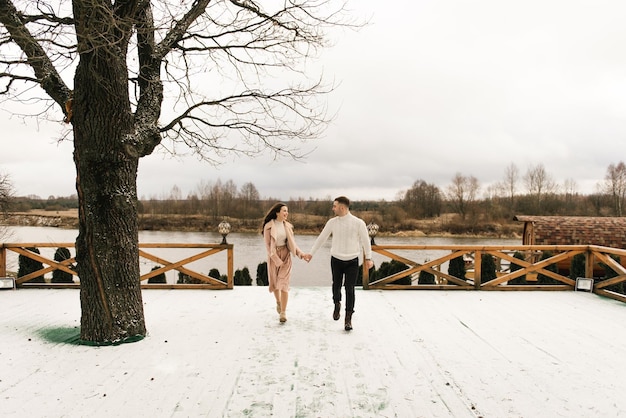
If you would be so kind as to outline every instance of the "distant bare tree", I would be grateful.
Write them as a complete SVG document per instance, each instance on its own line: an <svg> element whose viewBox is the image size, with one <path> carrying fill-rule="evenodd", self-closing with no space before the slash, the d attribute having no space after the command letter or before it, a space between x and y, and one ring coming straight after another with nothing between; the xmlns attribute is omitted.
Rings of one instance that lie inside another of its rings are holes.
<svg viewBox="0 0 626 418"><path fill-rule="evenodd" d="M567 178L564 182L563 186L564 200L566 207L570 211L575 210L575 204L576 206L575 198L578 193L578 186L575 180L571 178Z"/></svg>
<svg viewBox="0 0 626 418"><path fill-rule="evenodd" d="M626 197L626 166L622 160L617 164L610 164L607 169L603 186L602 188L605 193L610 196L613 202L613 211L616 216L623 216Z"/></svg>
<svg viewBox="0 0 626 418"><path fill-rule="evenodd" d="M9 174L0 173L0 219L2 219L10 208L11 202L14 196L14 189ZM9 231L6 226L4 226L0 221L0 242L4 242L10 236Z"/></svg>
<svg viewBox="0 0 626 418"><path fill-rule="evenodd" d="M578 185L576 181L572 178L569 178L564 181L563 190L566 196L572 196L578 193Z"/></svg>
<svg viewBox="0 0 626 418"><path fill-rule="evenodd" d="M260 195L257 189L253 183L248 182L243 185L239 191L238 198L241 204L242 217L246 218L257 217L262 216L262 211L259 207L260 199Z"/></svg>
<svg viewBox="0 0 626 418"><path fill-rule="evenodd" d="M207 203L214 221L218 220L225 216L233 216L233 202L237 195L237 187L233 180L229 180L225 182L218 178L212 185L210 188L210 192Z"/></svg>
<svg viewBox="0 0 626 418"><path fill-rule="evenodd" d="M196 187L196 193L197 197L201 200L206 200L210 198L212 186L212 182L204 180L201 180L199 184Z"/></svg>
<svg viewBox="0 0 626 418"><path fill-rule="evenodd" d="M477 198L480 188L478 180L473 176L465 176L459 173L456 173L452 180L452 184L447 187L447 196L448 200L457 213L465 220L468 213L472 210Z"/></svg>
<svg viewBox="0 0 626 418"><path fill-rule="evenodd" d="M9 208L14 192L13 186L9 175L7 174L0 173L0 212L5 213Z"/></svg>
<svg viewBox="0 0 626 418"><path fill-rule="evenodd" d="M519 170L517 166L512 162L510 165L506 167L503 182L509 202L509 208L512 212L515 207L515 199L519 178Z"/></svg>
<svg viewBox="0 0 626 418"><path fill-rule="evenodd" d="M319 97L333 89L303 65L327 44L327 28L348 25L342 0L294 0L283 2L262 2L258 0L198 0L191 2L128 0L97 2L85 0L59 1L0 0L0 93L15 103L28 102L34 114L59 120L61 113L71 128L76 169L79 206L79 232L76 244L77 269L81 283L81 340L104 345L144 337L146 333L139 277L137 178L139 159L152 153L157 146L176 154L181 147L208 162L219 163L225 155L256 155L263 152L300 158L297 143L317 137L330 119Z"/></svg>
<svg viewBox="0 0 626 418"><path fill-rule="evenodd" d="M238 195L238 187L231 178L224 183L223 184L220 191L221 209L221 213L217 214L220 216L231 216L236 213L236 199Z"/></svg>
<svg viewBox="0 0 626 418"><path fill-rule="evenodd" d="M529 195L536 209L540 209L544 197L548 194L557 193L557 186L553 179L547 172L541 163L536 166L529 168L524 176L524 181Z"/></svg>

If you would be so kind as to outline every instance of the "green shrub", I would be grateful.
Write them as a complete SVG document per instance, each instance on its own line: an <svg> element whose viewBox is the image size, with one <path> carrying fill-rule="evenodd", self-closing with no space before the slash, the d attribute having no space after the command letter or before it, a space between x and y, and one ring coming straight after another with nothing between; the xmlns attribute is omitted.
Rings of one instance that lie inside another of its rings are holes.
<svg viewBox="0 0 626 418"><path fill-rule="evenodd" d="M257 286L267 286L269 285L269 281L267 267L267 262L261 262L257 267L256 282Z"/></svg>
<svg viewBox="0 0 626 418"><path fill-rule="evenodd" d="M212 278L216 279L223 282L223 283L227 283L228 279L227 275L221 275L218 269L216 268L212 268L209 272L208 276Z"/></svg>
<svg viewBox="0 0 626 418"><path fill-rule="evenodd" d="M363 282L363 267L362 263L359 267L357 278L355 285L358 286L362 286ZM369 271L369 278L370 284L374 279L375 265Z"/></svg>
<svg viewBox="0 0 626 418"><path fill-rule="evenodd" d="M43 269L43 264L26 256L20 254L18 258L18 269L17 278L22 277L37 271ZM44 276L42 275L34 278L28 281L28 283L45 283ZM40 254L39 248L31 247L26 249L37 254Z"/></svg>
<svg viewBox="0 0 626 418"><path fill-rule="evenodd" d="M481 284L485 283L494 279L497 277L495 260L493 256L489 254L482 254L481 259Z"/></svg>
<svg viewBox="0 0 626 418"><path fill-rule="evenodd" d="M419 274L418 279L418 284L429 285L436 284L435 275L425 270L421 270Z"/></svg>
<svg viewBox="0 0 626 418"><path fill-rule="evenodd" d="M52 276L51 283L73 283L73 274L57 269L52 272ZM54 261L61 262L67 260L71 258L71 254L69 249L65 247L61 247L56 249L54 256ZM73 268L73 266L69 266L67 267Z"/></svg>
<svg viewBox="0 0 626 418"><path fill-rule="evenodd" d="M624 282L620 282L606 287L605 290L618 293L623 294L625 293L624 288ZM605 272L605 274L602 280L610 279L619 275L615 271L603 263L600 263ZM620 257L614 255L609 256L618 263L620 263Z"/></svg>
<svg viewBox="0 0 626 418"><path fill-rule="evenodd" d="M389 262L383 262L380 266L378 270L374 269L370 270L370 282L371 282L387 277L405 270L409 269L409 266L403 263L396 260L392 260ZM407 276L390 283L391 284L407 285L411 285L411 277ZM357 280L357 285L362 285L362 266L359 270L359 277Z"/></svg>
<svg viewBox="0 0 626 418"><path fill-rule="evenodd" d="M245 286L250 286L252 283L252 279L250 275L249 270L246 266L244 268L240 270L236 270L234 274L234 285Z"/></svg>
<svg viewBox="0 0 626 418"><path fill-rule="evenodd" d="M527 284L526 280L525 279L525 275L516 278L509 281L508 284L515 285L522 285ZM522 269L522 266L511 261L510 266L510 272L514 272L519 270ZM524 260L525 260L525 256L522 252L516 251L513 256L515 259Z"/></svg>
<svg viewBox="0 0 626 418"><path fill-rule="evenodd" d="M151 284L166 284L166 276L164 272L161 273L148 279L148 283ZM158 269L162 267L160 266L154 266L151 271L157 270Z"/></svg>
<svg viewBox="0 0 626 418"><path fill-rule="evenodd" d="M466 279L465 263L462 256L454 258L450 260L448 268L448 274L459 279L464 280Z"/></svg>
<svg viewBox="0 0 626 418"><path fill-rule="evenodd" d="M578 254L571 258L569 278L573 280L579 277L585 277L586 272L585 271L585 266L586 258L585 254Z"/></svg>
<svg viewBox="0 0 626 418"><path fill-rule="evenodd" d="M537 284L543 284L541 285L552 284L561 284L563 283L550 277L540 273L537 277ZM540 257L540 261L546 260L554 255L551 251L544 251ZM558 272L558 268L556 264L551 264L544 269L553 272Z"/></svg>

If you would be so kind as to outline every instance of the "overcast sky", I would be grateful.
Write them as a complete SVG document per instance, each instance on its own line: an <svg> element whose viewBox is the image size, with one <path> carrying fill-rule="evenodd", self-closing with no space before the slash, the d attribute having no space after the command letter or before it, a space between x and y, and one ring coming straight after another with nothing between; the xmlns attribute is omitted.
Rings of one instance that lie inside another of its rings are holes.
<svg viewBox="0 0 626 418"><path fill-rule="evenodd" d="M337 34L337 44L320 56L326 78L339 84L329 98L329 109L339 111L322 138L307 146L312 152L301 162L270 157L227 159L221 167L214 167L191 158L173 159L158 152L141 160L138 179L139 197L164 197L176 185L185 197L201 183L233 180L238 187L252 181L262 197L283 199L302 197L325 198L343 194L355 200L392 200L419 179L446 188L456 172L477 177L483 189L503 178L506 167L514 162L522 173L540 163L558 184L574 179L580 193L593 193L596 183L602 180L609 165L626 159L626 3L622 0L529 0L525 1L485 0L394 1L354 0L350 5L357 17L370 19L370 24L357 32ZM56 144L66 126L48 123L24 125L18 118L9 118L10 105L1 103L0 110L3 132L0 171L10 175L17 195L64 196L75 194L75 173L70 142Z"/></svg>

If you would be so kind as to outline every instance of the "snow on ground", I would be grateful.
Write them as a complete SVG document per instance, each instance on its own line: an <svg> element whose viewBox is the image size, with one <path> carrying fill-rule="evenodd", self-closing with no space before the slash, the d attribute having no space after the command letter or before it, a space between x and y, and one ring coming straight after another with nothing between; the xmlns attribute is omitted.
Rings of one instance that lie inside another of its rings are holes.
<svg viewBox="0 0 626 418"><path fill-rule="evenodd" d="M192 290L147 290L143 292L149 336L142 341L103 348L75 345L80 319L79 295L76 289L25 289L0 291L0 409L2 416L55 417L106 416L243 417L626 417L626 332L626 305L583 292L358 291L352 332L343 331L343 320L333 321L329 287L292 288L287 323L280 325L272 296L262 287L238 287L224 291Z"/></svg>

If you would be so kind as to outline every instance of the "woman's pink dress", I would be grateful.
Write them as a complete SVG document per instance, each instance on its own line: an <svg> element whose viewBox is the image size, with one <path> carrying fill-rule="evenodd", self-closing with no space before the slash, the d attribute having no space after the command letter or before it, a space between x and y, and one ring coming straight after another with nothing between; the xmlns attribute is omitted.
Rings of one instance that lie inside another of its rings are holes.
<svg viewBox="0 0 626 418"><path fill-rule="evenodd" d="M276 247L276 254L282 262L281 266L276 266L276 263L270 258L268 266L269 291L273 292L277 290L282 291L290 291L290 281L292 265L292 258L289 250L287 246Z"/></svg>

